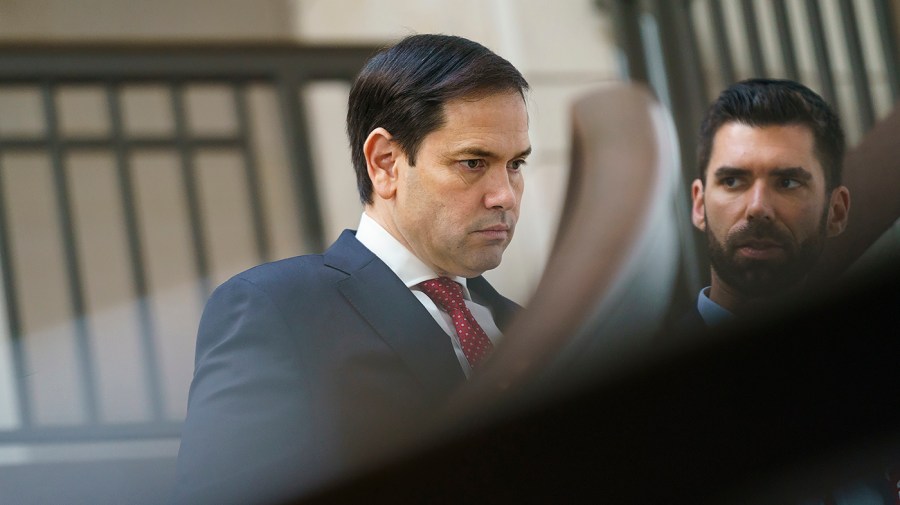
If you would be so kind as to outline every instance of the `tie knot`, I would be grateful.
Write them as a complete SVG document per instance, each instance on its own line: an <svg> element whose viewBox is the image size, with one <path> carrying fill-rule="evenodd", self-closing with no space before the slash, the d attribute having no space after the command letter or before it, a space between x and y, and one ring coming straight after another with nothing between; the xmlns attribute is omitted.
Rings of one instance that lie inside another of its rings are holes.
<svg viewBox="0 0 900 505"><path fill-rule="evenodd" d="M446 277L441 277L420 283L421 290L428 296L446 312L459 309L465 306L462 289L462 286L456 282Z"/></svg>

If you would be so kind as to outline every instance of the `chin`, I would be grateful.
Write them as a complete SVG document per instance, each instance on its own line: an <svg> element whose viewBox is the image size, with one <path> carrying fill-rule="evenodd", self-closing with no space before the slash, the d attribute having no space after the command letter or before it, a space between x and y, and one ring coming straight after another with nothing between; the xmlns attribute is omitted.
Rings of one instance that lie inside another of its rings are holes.
<svg viewBox="0 0 900 505"><path fill-rule="evenodd" d="M498 258L489 260L487 259L478 262L473 265L471 271L475 274L469 277L480 275L486 271L492 270L498 267L501 263L501 259L499 256Z"/></svg>

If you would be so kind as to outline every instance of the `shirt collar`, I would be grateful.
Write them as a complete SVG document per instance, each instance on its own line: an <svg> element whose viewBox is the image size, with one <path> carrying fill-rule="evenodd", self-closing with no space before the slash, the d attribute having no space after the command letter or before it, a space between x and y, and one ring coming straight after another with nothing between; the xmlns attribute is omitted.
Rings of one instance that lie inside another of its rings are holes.
<svg viewBox="0 0 900 505"><path fill-rule="evenodd" d="M698 296L697 309L707 326L713 326L721 324L734 318L734 314L710 299L708 293L710 287L706 287L701 290Z"/></svg>
<svg viewBox="0 0 900 505"><path fill-rule="evenodd" d="M418 289L416 286L421 282L439 277L436 273L404 246L383 227L363 211L356 234L356 238L392 270L407 287ZM449 277L461 285L464 298L471 300L465 277L451 276Z"/></svg>

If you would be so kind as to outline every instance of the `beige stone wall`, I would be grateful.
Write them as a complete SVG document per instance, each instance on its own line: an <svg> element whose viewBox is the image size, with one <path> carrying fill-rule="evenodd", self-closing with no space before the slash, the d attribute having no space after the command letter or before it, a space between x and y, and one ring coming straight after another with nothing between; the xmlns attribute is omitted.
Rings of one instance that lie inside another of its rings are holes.
<svg viewBox="0 0 900 505"><path fill-rule="evenodd" d="M169 39L186 40L207 40L285 39L291 37L291 6L288 0L88 0L69 1L65 0L0 0L0 40L100 40L155 41Z"/></svg>

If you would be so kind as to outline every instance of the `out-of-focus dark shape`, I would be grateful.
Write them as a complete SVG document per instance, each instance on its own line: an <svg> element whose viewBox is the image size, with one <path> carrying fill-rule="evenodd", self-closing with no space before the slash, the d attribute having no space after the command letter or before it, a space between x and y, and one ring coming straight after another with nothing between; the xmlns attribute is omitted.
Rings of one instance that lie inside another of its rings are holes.
<svg viewBox="0 0 900 505"><path fill-rule="evenodd" d="M847 227L843 234L828 241L810 280L817 282L830 282L837 275L848 269L900 216L900 168L897 161L900 157L900 104L887 117L878 123L863 138L860 144L848 152L844 161L843 184L850 190L852 206Z"/></svg>
<svg viewBox="0 0 900 505"><path fill-rule="evenodd" d="M745 504L800 503L806 498L820 496L857 479L881 474L900 454L900 402L897 395L900 373L896 358L900 353L900 270L894 265L809 303L719 331L664 340L648 351L644 363L588 382L554 398L444 440L427 450L331 489L302 503L484 503Z"/></svg>

